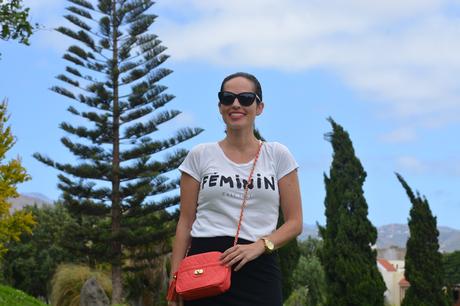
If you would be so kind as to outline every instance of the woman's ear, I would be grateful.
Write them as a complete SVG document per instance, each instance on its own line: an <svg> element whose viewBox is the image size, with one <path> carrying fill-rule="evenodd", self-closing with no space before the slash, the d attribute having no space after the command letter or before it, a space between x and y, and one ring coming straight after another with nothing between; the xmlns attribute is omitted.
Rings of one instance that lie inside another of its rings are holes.
<svg viewBox="0 0 460 306"><path fill-rule="evenodd" d="M221 104L219 101L218 103L217 106L218 104L219 113L222 114L221 105Z"/></svg>
<svg viewBox="0 0 460 306"><path fill-rule="evenodd" d="M264 108L264 104L265 103L261 102L257 104L256 113L257 116L261 114L262 114Z"/></svg>

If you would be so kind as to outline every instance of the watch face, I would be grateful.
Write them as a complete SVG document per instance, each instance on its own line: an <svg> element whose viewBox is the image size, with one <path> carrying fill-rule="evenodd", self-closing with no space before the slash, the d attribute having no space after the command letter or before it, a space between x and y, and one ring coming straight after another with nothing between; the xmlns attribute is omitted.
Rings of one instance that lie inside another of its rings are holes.
<svg viewBox="0 0 460 306"><path fill-rule="evenodd" d="M274 246L272 242L270 241L266 241L268 242L267 245L268 243L268 248L271 250L275 249L274 248Z"/></svg>
<svg viewBox="0 0 460 306"><path fill-rule="evenodd" d="M270 240L266 239L264 239L265 244L266 248L270 251L273 251L274 249L274 245Z"/></svg>

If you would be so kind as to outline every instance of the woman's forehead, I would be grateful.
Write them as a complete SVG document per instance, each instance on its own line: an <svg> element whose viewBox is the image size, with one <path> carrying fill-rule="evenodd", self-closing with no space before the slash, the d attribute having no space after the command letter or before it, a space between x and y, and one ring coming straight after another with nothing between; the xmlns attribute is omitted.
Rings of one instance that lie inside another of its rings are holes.
<svg viewBox="0 0 460 306"><path fill-rule="evenodd" d="M224 85L224 89L229 91L236 90L241 92L244 91L253 91L255 90L254 85L252 81L246 78L242 77L236 77L227 81Z"/></svg>

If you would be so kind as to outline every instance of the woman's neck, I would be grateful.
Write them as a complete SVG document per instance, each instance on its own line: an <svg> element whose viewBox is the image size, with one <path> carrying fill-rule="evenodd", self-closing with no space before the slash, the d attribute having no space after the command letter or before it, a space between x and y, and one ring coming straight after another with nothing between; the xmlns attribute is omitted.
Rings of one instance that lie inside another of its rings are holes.
<svg viewBox="0 0 460 306"><path fill-rule="evenodd" d="M231 130L227 130L227 135L225 139L224 140L227 144L229 146L239 150L240 151L244 151L250 149L257 144L258 144L258 140L254 135L254 133L252 129L250 131L246 131L238 130L240 131Z"/></svg>

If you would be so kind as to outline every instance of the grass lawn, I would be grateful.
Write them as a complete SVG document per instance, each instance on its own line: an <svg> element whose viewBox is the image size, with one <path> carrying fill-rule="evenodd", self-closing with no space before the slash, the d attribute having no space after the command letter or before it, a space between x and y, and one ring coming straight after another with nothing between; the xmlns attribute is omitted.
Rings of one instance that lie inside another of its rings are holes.
<svg viewBox="0 0 460 306"><path fill-rule="evenodd" d="M46 306L48 305L32 297L21 291L4 285L0 285L0 306Z"/></svg>

